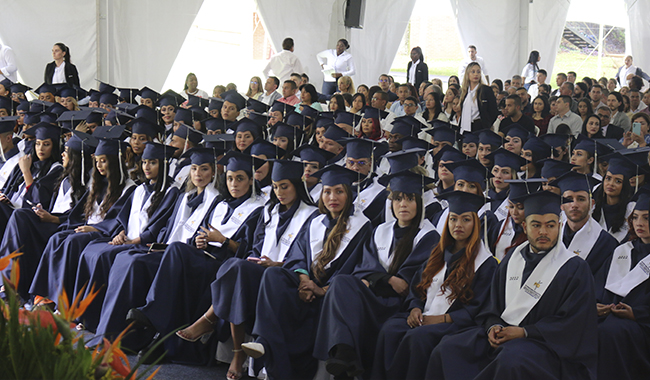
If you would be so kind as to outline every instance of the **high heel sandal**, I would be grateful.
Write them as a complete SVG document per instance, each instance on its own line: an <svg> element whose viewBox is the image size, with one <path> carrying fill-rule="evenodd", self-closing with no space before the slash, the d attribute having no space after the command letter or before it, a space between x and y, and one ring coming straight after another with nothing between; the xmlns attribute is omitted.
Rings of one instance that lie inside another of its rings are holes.
<svg viewBox="0 0 650 380"><path fill-rule="evenodd" d="M239 380L243 377L244 367L242 364L242 371L238 372L230 369L227 372L226 376L226 380ZM236 354L243 351L242 349L233 349L232 352Z"/></svg>
<svg viewBox="0 0 650 380"><path fill-rule="evenodd" d="M194 338L190 338L182 334L184 334L185 328L184 330L180 330L176 332L176 335L180 338L186 341L191 342L195 342L199 340L200 340L202 344L207 344L214 331L214 330L205 333L198 336ZM212 326L214 326L217 321L211 321L205 314L199 319L204 319Z"/></svg>

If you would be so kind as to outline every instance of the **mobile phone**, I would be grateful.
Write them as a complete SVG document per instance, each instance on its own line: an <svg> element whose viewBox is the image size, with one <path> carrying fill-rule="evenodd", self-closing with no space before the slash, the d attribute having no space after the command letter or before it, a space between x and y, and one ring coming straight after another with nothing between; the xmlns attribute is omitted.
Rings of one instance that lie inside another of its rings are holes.
<svg viewBox="0 0 650 380"><path fill-rule="evenodd" d="M632 131L634 134L641 135L641 123L637 122L633 122L635 123L632 123Z"/></svg>
<svg viewBox="0 0 650 380"><path fill-rule="evenodd" d="M167 247L169 245L162 243L152 243L150 246L149 251L164 251Z"/></svg>
<svg viewBox="0 0 650 380"><path fill-rule="evenodd" d="M251 262L257 262L261 261L261 259L256 257L248 257L247 260Z"/></svg>

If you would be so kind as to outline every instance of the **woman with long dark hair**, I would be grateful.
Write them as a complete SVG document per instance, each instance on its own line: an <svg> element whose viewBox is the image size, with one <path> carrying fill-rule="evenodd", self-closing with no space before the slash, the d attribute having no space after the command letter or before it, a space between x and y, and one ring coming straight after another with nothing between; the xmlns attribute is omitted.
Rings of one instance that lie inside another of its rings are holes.
<svg viewBox="0 0 650 380"><path fill-rule="evenodd" d="M490 129L498 115L498 111L496 101L493 90L482 82L481 68L478 63L472 62L467 66L463 80L462 91L460 98L460 104L462 108L460 120L461 131L468 131L475 132L484 129Z"/></svg>
<svg viewBox="0 0 650 380"><path fill-rule="evenodd" d="M264 199L260 194L253 175L255 168L261 167L264 161L249 155L230 151L216 163L226 167L222 182L224 189L221 200L217 200L212 210L203 221L200 230L192 239L193 245L183 242L173 242L166 248L152 282L144 306L131 309L127 315L127 320L135 321L137 325L158 332L160 339L169 333L197 319L197 310L202 311L209 308L210 285L222 263L232 257L244 258L250 250L256 225L264 204ZM167 340L164 344L167 351L175 360L197 362L197 356L180 346L184 342L177 340Z"/></svg>
<svg viewBox="0 0 650 380"><path fill-rule="evenodd" d="M97 143L91 136L76 131L72 138L66 142L62 157L63 170L54 188L54 195L48 207L38 203L29 208L21 208L14 210L7 224L0 248L0 258L16 251L21 251L25 253L19 257L21 280L17 290L23 299L29 299L28 290L41 257L49 238L54 234L61 225L65 225L71 210L79 202L84 202L85 184L89 183L92 160L91 155ZM9 279L10 266L5 270L5 274Z"/></svg>
<svg viewBox="0 0 650 380"><path fill-rule="evenodd" d="M450 211L439 242L431 252L428 261L423 263L411 282L409 297L406 302L409 311L401 313L385 323L379 335L372 378L382 379L403 378L407 379L425 378L430 354L443 337L464 328L476 325L475 319L488 297L492 276L497 266L497 262L486 248L480 238L481 232L478 210L485 204L483 196L457 191L440 196L449 202Z"/></svg>
<svg viewBox="0 0 650 380"><path fill-rule="evenodd" d="M74 275L69 273L73 263L77 263L82 250L90 241L103 236L111 236L118 226L117 216L135 187L133 182L125 176L126 170L119 156L120 150L125 151L127 145L119 140L100 140L95 153L95 166L92 176L92 181L85 202L77 204L71 211L66 228L56 233L50 238L42 256L29 291L33 295L41 296L55 303L62 291L71 295L74 289Z"/></svg>
<svg viewBox="0 0 650 380"><path fill-rule="evenodd" d="M341 94L333 94L328 104L328 110L332 112L341 111L346 111L345 99L344 98Z"/></svg>
<svg viewBox="0 0 650 380"><path fill-rule="evenodd" d="M527 63L523 69L521 75L524 86L527 90L534 81L536 81L536 75L539 70L538 63L541 59L539 52L533 49L530 53Z"/></svg>
<svg viewBox="0 0 650 380"><path fill-rule="evenodd" d="M587 138L581 137L579 136L578 141L573 150L570 160L571 164L577 166L574 170L578 172L578 173L591 175L598 180L602 180L602 176L596 171L596 152L598 155L598 160L605 154L608 154L605 151L606 147L597 143L596 141Z"/></svg>
<svg viewBox="0 0 650 380"><path fill-rule="evenodd" d="M212 286L212 305L207 312L186 329L176 332L181 339L191 342L199 340L205 341L214 330L217 317L230 323L230 328L233 345L234 358L228 371L227 379L237 379L241 377L242 367L246 357L241 348L245 333L251 332L255 319L255 309L259 287L265 269L274 266L282 266L286 254L293 244L296 237L310 219L318 214L317 210L305 188L302 178L303 164L297 161L278 160L274 162L272 177L273 183L273 191L270 199L259 218L252 247L247 258L230 258L220 267Z"/></svg>
<svg viewBox="0 0 650 380"><path fill-rule="evenodd" d="M370 107L365 110L362 118L360 124L360 129L356 137L369 139L375 141L382 139L382 131L380 123L381 111L375 108Z"/></svg>
<svg viewBox="0 0 650 380"><path fill-rule="evenodd" d="M550 120L553 116L550 112L550 104L547 96L539 95L534 99L533 104L533 113L531 116L535 125L539 128L539 136L545 135L547 133L548 127Z"/></svg>
<svg viewBox="0 0 650 380"><path fill-rule="evenodd" d="M591 139L597 139L604 138L602 131L601 125L601 121L600 117L596 114L591 114L584 119L581 134Z"/></svg>
<svg viewBox="0 0 650 380"><path fill-rule="evenodd" d="M431 122L435 120L439 120L444 122L448 122L449 120L442 108L441 97L439 93L434 91L426 95L424 99L425 101L425 109L422 114L422 118L427 122Z"/></svg>
<svg viewBox="0 0 650 380"><path fill-rule="evenodd" d="M499 221L503 220L507 217L508 213L507 209L508 205L507 199L509 192L509 183L505 180L517 179L517 173L522 166L526 164L526 160L522 157L500 147L499 149L487 156L493 163L491 184L487 194L491 201L491 209Z"/></svg>
<svg viewBox="0 0 650 380"><path fill-rule="evenodd" d="M594 114L591 102L588 98L583 98L578 101L578 115L582 118L583 122L585 121L587 117L593 114Z"/></svg>
<svg viewBox="0 0 650 380"><path fill-rule="evenodd" d="M266 371L272 379L313 378L317 368L317 361L312 354L322 301L332 280L339 274L350 274L361 257L362 245L370 236L371 222L360 212L354 212L351 183L360 180L360 174L333 164L314 174L323 181L323 189L319 203L320 215L311 220L300 234L287 254L283 267L269 267L263 275L256 308L256 317L253 333L258 337L256 342L242 344L242 348L246 354L255 358L264 357Z"/></svg>
<svg viewBox="0 0 650 380"><path fill-rule="evenodd" d="M432 183L431 179L407 170L383 177L381 183L387 186L390 192L393 220L381 224L375 228L371 238L365 243L363 257L351 275L342 274L333 278L323 302L313 356L327 361L326 370L336 378L357 375L372 368L376 337L386 319L398 312L407 294L411 279L416 270L426 259L432 246L438 244L439 236L434 227L424 216L424 206L422 196L423 186Z"/></svg>
<svg viewBox="0 0 650 380"><path fill-rule="evenodd" d="M96 239L90 242L81 253L76 272L74 294L78 294L85 285L87 294L91 284L98 288L106 284L110 269L116 255L133 245L154 243L156 237L171 215L180 190L174 185L174 181L169 175L168 163L176 148L155 143L147 142L142 155L141 163L146 182L136 187L117 217L119 225L112 235ZM83 315L82 321L85 328L94 331L97 325L105 293L101 291Z"/></svg>
<svg viewBox="0 0 650 380"><path fill-rule="evenodd" d="M355 114L361 114L366 107L366 96L362 93L357 92L352 96L352 100L351 105L349 112Z"/></svg>
<svg viewBox="0 0 650 380"><path fill-rule="evenodd" d="M618 153L614 153L605 158L609 164L607 171L602 183L594 193L594 198L596 202L593 214L593 218L600 223L601 226L620 242L624 242L629 231L629 227L627 219L634 208L635 202L630 201L634 193L634 189L631 187L629 179L638 174L638 167L633 163Z"/></svg>
<svg viewBox="0 0 650 380"><path fill-rule="evenodd" d="M55 44L52 49L53 62L48 63L45 69L44 80L45 84L58 84L65 83L72 85L80 86L79 75L76 66L72 63L70 49L63 43L60 42Z"/></svg>
<svg viewBox="0 0 650 380"><path fill-rule="evenodd" d="M648 220L650 205L650 195L644 192L639 198L631 215L627 218L630 234L630 240L615 250L607 269L604 289L597 289L598 337L598 378L612 378L629 380L643 378L650 370L650 351L647 346L648 336L648 323L645 314L650 301L650 282L644 272L650 263L650 226Z"/></svg>
<svg viewBox="0 0 650 380"><path fill-rule="evenodd" d="M25 132L25 134L35 136L34 144L30 151L19 159L18 163L9 176L4 186L0 191L0 231L4 231L13 211L20 208L31 208L39 203L48 209L54 192L54 188L64 168L60 163L61 159L60 147L61 141L61 128L42 122Z"/></svg>

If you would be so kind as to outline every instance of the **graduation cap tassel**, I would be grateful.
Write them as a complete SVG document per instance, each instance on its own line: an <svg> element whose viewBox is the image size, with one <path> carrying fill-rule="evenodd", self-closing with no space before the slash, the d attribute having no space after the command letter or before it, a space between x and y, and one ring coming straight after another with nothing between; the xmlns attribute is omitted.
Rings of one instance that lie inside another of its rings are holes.
<svg viewBox="0 0 650 380"><path fill-rule="evenodd" d="M118 151L119 157L120 177L120 185L124 183L125 178L123 169L122 152L121 145L121 141L118 141Z"/></svg>
<svg viewBox="0 0 650 380"><path fill-rule="evenodd" d="M252 186L252 193L251 195L256 197L255 186L255 180L254 176L256 172L255 165L255 161L254 157L251 156L252 160L252 173L253 177Z"/></svg>
<svg viewBox="0 0 650 380"><path fill-rule="evenodd" d="M594 161L594 165L593 174L597 174L599 172L597 171L598 165L598 149L597 144L595 141Z"/></svg>
<svg viewBox="0 0 650 380"><path fill-rule="evenodd" d="M215 175L213 183L214 183L214 187L217 188L218 176L217 169L217 165L218 157L217 152L215 147L213 147L214 161L214 165Z"/></svg>
<svg viewBox="0 0 650 380"><path fill-rule="evenodd" d="M591 185L588 179L588 175L586 173L585 175L585 180L587 181L589 192L588 190L589 196L589 209L588 214L590 219L591 218L593 210L592 205L592 200L593 198ZM591 224L589 224L588 231L586 232L591 232Z"/></svg>
<svg viewBox="0 0 650 380"><path fill-rule="evenodd" d="M81 149L81 173L81 182L82 186L85 186L85 163L84 144L82 140Z"/></svg>
<svg viewBox="0 0 650 380"><path fill-rule="evenodd" d="M638 179L639 173L639 169L638 171L639 166L637 164L635 167L635 174L636 172L635 179L635 194L636 194L638 190L638 186L639 178Z"/></svg>
<svg viewBox="0 0 650 380"><path fill-rule="evenodd" d="M162 189L163 191L166 187L166 182L168 174L168 160L166 152L166 146L167 145L163 144L163 153L164 161L163 159L164 164L163 173L163 178ZM216 166L215 169L216 171Z"/></svg>

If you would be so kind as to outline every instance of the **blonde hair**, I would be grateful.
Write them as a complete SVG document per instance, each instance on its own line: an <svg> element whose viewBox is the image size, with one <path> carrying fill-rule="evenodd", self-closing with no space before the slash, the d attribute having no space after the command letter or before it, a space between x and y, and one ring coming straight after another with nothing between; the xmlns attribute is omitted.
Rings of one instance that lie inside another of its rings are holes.
<svg viewBox="0 0 650 380"><path fill-rule="evenodd" d="M257 93L252 93L251 83L249 83L248 89L246 95L248 98L253 97L259 93L263 93L263 84L260 77L256 76L255 76L251 78L251 81L256 80L258 85L258 89Z"/></svg>
<svg viewBox="0 0 650 380"><path fill-rule="evenodd" d="M470 84L469 79L469 73L472 67L478 66L480 70L481 69L479 64L476 62L471 62L467 67L463 78L462 87L462 94L461 92L460 100L464 102L466 96L469 91ZM484 85L481 75L477 88L476 95L474 96L478 96L479 91L480 87Z"/></svg>
<svg viewBox="0 0 650 380"><path fill-rule="evenodd" d="M352 79L350 76L343 76L339 78L339 83L343 83L348 85L346 92L352 95L354 94L355 87Z"/></svg>

